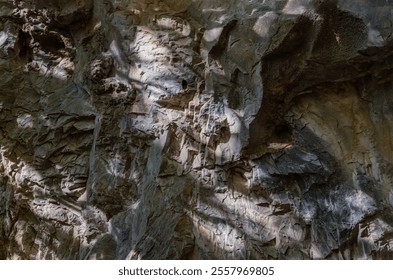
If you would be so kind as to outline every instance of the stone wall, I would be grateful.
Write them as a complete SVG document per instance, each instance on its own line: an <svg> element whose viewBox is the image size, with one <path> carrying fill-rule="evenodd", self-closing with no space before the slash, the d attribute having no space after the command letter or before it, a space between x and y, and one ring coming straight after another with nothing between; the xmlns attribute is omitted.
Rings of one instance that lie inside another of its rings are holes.
<svg viewBox="0 0 393 280"><path fill-rule="evenodd" d="M0 259L385 259L393 257L393 1L295 0L170 0L20 1L0 0L0 249Z"/></svg>

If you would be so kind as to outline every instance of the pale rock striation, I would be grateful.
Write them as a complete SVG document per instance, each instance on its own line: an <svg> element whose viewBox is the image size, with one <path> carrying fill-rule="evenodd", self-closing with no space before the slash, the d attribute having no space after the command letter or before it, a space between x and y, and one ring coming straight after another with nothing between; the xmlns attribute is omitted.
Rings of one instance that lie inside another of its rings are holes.
<svg viewBox="0 0 393 280"><path fill-rule="evenodd" d="M20 1L0 0L0 259L384 259L393 257L393 1L295 0L170 0Z"/></svg>

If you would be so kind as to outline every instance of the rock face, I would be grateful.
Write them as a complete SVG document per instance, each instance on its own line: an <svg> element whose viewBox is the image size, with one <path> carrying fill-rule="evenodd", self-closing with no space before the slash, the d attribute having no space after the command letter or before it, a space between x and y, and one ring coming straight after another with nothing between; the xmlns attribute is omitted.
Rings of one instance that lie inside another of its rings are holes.
<svg viewBox="0 0 393 280"><path fill-rule="evenodd" d="M20 1L0 0L0 259L385 259L393 256L393 1L297 0L170 0Z"/></svg>

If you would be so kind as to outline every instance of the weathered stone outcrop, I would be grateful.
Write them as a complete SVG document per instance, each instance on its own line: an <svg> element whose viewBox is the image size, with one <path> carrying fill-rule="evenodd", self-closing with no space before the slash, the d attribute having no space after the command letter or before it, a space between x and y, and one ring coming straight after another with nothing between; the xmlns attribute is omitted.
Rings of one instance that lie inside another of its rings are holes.
<svg viewBox="0 0 393 280"><path fill-rule="evenodd" d="M28 1L1 0L0 9L0 259L384 259L393 257L393 5L392 1L297 0L263 1L208 0Z"/></svg>

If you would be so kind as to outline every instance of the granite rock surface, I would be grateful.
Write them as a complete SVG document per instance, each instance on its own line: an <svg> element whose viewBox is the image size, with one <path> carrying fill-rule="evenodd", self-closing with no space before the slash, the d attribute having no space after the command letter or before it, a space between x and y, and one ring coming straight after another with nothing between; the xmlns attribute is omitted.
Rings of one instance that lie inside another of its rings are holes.
<svg viewBox="0 0 393 280"><path fill-rule="evenodd" d="M392 259L393 252L393 1L295 0L112 0L35 0L0 0L0 259Z"/></svg>

